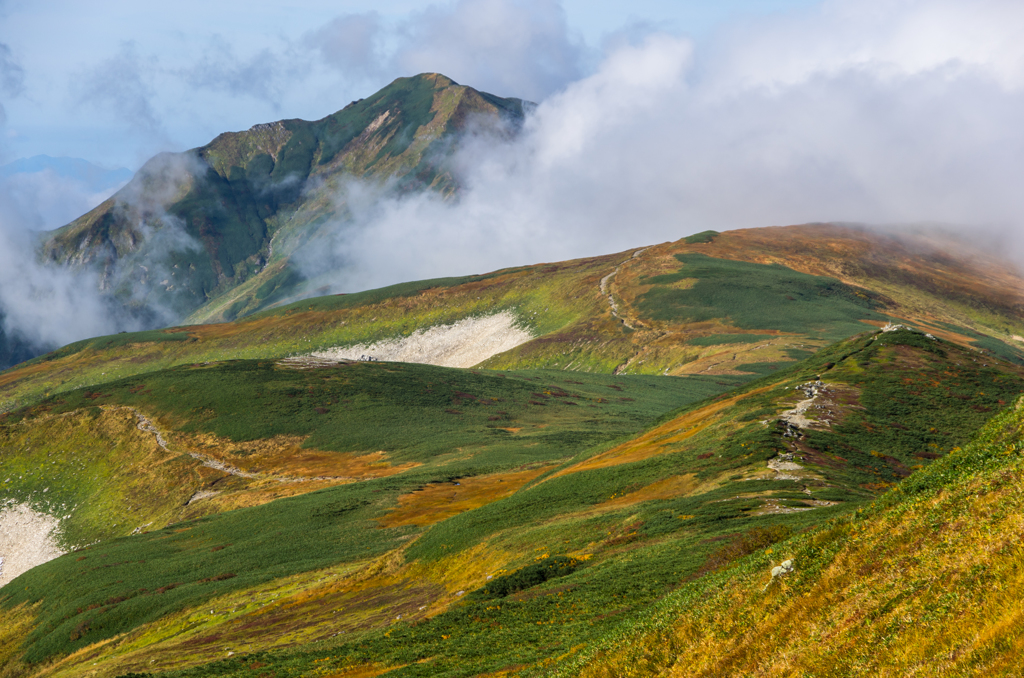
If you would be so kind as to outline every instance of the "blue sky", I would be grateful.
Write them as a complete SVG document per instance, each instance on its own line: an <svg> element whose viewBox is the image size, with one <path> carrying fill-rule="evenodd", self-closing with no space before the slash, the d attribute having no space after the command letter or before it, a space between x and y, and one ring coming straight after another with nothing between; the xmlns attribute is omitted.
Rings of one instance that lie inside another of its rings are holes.
<svg viewBox="0 0 1024 678"><path fill-rule="evenodd" d="M375 90L400 75L439 70L467 84L503 95L539 99L594 71L609 48L656 30L701 40L726 26L757 22L774 14L806 10L819 3L802 0L761 0L592 2L584 0L432 3L391 0L372 2L297 0L286 3L254 3L190 0L167 3L143 3L120 0L0 0L0 69L0 102L6 115L0 140L0 164L36 154L81 157L106 165L136 167L157 151L181 149L203 144L221 131L243 129L256 123L286 117L319 118ZM464 31L486 34L456 53L441 53L429 31L416 34L417 24L458 22L462 15ZM514 48L511 60L503 56L511 43L524 40L542 44L547 70ZM511 26L487 21L504 13L521 18ZM359 52L360 40L373 40L373 50ZM329 32L348 19L347 30Z"/></svg>

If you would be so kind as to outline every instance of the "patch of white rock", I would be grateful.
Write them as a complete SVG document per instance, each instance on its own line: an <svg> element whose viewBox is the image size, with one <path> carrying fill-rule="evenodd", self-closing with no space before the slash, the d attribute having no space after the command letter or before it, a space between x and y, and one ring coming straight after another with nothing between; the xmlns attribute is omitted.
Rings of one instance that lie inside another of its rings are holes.
<svg viewBox="0 0 1024 678"><path fill-rule="evenodd" d="M495 355L512 349L532 339L532 334L519 326L515 315L509 310L486 316L466 318L451 324L435 326L417 330L407 337L329 349L312 353L307 357L319 361L360 360L372 360L419 363L448 367L466 368L474 366Z"/></svg>
<svg viewBox="0 0 1024 678"><path fill-rule="evenodd" d="M0 588L21 574L36 566L49 561L63 554L54 538L59 523L58 519L47 514L34 511L31 507L25 504L0 505Z"/></svg>

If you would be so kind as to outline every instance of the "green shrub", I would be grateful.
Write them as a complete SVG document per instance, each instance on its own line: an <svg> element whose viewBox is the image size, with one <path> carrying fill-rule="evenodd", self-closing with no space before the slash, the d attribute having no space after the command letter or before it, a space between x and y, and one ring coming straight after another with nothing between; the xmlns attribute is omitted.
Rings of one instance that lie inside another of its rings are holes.
<svg viewBox="0 0 1024 678"><path fill-rule="evenodd" d="M475 598L488 599L504 597L533 587L552 579L565 576L575 571L582 564L578 559L561 556L555 556L546 558L509 574L497 577L492 580L482 588L472 593Z"/></svg>

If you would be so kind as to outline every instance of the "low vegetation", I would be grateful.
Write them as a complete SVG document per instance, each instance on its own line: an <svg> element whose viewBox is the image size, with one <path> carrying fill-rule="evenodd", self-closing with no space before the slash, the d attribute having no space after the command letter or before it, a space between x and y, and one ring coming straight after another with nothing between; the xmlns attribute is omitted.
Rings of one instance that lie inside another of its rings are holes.
<svg viewBox="0 0 1024 678"><path fill-rule="evenodd" d="M1024 371L950 343L905 330L856 336L789 368L718 395L694 388L695 380L539 372L514 373L363 362L305 371L260 360L186 366L64 394L7 416L2 425L9 432L85 411L131 408L146 412L165 432L172 452L203 441L203 454L255 472L268 467L259 442L286 437L299 441L287 457L272 457L282 469L304 454L371 455L399 470L100 542L28 572L4 590L0 619L33 618L9 643L22 643L20 676L44 670L70 676L86 665L103 677L139 672L179 675L263 676L360 671L393 675L466 675L523 669L576 671L596 660L612 666L645 665L618 644L640 632L668 634L649 625L742 573L763 588L766 562L796 556L799 570L765 594L774 597L814 571L811 545L851 521L914 466L948 469L983 423L1024 389ZM794 435L785 417L820 379L830 407L804 412L809 419ZM55 593L54 579L79 582Z"/></svg>

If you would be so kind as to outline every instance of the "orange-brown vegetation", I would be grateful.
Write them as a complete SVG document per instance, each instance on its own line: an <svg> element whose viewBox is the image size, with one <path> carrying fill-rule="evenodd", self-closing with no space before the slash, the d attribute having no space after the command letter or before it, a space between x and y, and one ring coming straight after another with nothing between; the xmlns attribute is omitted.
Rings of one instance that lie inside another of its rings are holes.
<svg viewBox="0 0 1024 678"><path fill-rule="evenodd" d="M717 415L743 399L768 390L770 386L749 391L737 396L717 400L708 405L686 413L653 429L639 437L553 474L550 478L587 470L602 468L640 461L672 451L671 446L687 439L702 431L717 421Z"/></svg>
<svg viewBox="0 0 1024 678"><path fill-rule="evenodd" d="M692 494L702 485L693 473L669 477L655 482L636 491L616 496L596 506L597 509L614 508L619 508L653 500L667 499Z"/></svg>
<svg viewBox="0 0 1024 678"><path fill-rule="evenodd" d="M546 471L546 467L522 470L517 472L465 478L450 483L432 483L419 490L399 497L399 505L380 520L382 527L395 527L405 525L425 526L439 522L464 511L474 509L510 495Z"/></svg>
<svg viewBox="0 0 1024 678"><path fill-rule="evenodd" d="M173 439L184 448L251 473L279 478L328 480L345 482L393 475L418 466L415 461L393 466L387 459L387 453L380 451L364 454L324 451L302 447L303 437L278 435L272 438L238 442L211 434L176 434Z"/></svg>

